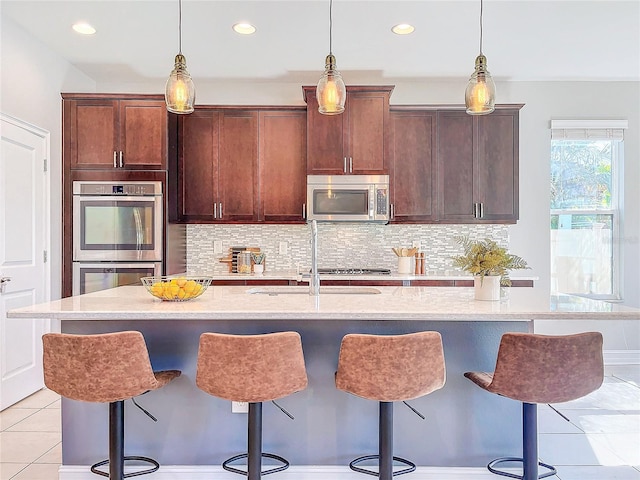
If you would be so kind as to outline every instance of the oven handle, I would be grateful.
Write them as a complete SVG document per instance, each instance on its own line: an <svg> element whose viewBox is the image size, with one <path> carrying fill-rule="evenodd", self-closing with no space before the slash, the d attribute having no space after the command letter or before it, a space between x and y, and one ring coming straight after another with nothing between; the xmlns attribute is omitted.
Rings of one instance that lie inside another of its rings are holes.
<svg viewBox="0 0 640 480"><path fill-rule="evenodd" d="M161 199L162 195L142 195L138 196L122 195L79 195L77 194L72 196L82 201L124 201L149 202L153 203L157 200Z"/></svg>

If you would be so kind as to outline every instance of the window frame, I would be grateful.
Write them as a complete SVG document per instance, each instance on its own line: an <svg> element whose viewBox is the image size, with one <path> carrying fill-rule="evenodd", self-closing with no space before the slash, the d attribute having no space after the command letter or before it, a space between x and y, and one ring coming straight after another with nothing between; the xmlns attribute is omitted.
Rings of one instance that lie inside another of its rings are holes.
<svg viewBox="0 0 640 480"><path fill-rule="evenodd" d="M554 141L570 141L581 140L612 141L611 176L611 201L610 208L604 209L549 209L549 222L553 215L612 215L611 248L611 294L561 292L555 292L555 294L566 293L596 299L618 302L623 301L622 295L623 267L622 231L624 227L622 219L623 212L624 176L624 144L623 131L628 125L626 120L610 120L606 121L590 120L575 121L567 120L551 121L551 136L549 147L550 152Z"/></svg>

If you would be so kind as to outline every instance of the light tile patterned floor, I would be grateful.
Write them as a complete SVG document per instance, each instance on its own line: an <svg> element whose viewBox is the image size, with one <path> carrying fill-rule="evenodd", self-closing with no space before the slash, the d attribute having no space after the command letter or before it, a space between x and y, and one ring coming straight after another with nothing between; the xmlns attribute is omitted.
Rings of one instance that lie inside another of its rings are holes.
<svg viewBox="0 0 640 480"><path fill-rule="evenodd" d="M558 469L557 480L640 480L640 366L608 368L604 384L598 391L578 400L553 406L570 419L569 423L548 407L543 405L539 407L539 452L542 460L555 465ZM58 466L61 462L61 428L59 396L44 389L0 413L0 480L58 480ZM488 474L477 478L503 478ZM410 480L411 475L403 477Z"/></svg>

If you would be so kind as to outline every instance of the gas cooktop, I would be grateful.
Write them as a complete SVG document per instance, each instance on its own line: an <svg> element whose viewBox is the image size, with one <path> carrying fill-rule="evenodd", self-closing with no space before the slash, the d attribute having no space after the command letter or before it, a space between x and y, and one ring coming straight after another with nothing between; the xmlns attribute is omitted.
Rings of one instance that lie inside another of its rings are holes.
<svg viewBox="0 0 640 480"><path fill-rule="evenodd" d="M360 268L318 268L318 273L321 274L346 275L387 275L391 274L390 269Z"/></svg>

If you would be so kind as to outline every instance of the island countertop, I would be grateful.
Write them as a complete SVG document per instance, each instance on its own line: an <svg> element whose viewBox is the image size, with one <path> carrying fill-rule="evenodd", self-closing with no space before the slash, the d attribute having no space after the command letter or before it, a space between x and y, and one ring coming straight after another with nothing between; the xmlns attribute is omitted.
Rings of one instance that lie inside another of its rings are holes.
<svg viewBox="0 0 640 480"><path fill-rule="evenodd" d="M505 455L517 455L521 448L520 403L482 391L464 378L464 371L492 371L501 336L506 332L530 332L538 319L640 319L640 310L572 296L550 297L540 288L511 288L506 299L494 302L474 300L472 287L323 287L318 297L309 296L307 286L211 286L198 298L184 302L164 302L154 298L141 286L126 286L12 310L7 315L14 318L50 318L60 320L62 333L93 334L136 329L143 334L155 370L178 369L183 374L167 387L144 396L145 406L160 420L156 425L134 409L128 412L127 446L133 451L140 451L158 460L166 474L177 480L191 480L195 472L216 480L229 478L219 465L225 459L246 449L246 418L231 412L230 402L203 393L195 384L199 338L205 332L240 334L260 334L276 331L298 331L302 340L309 385L307 389L282 399L283 405L297 417L293 422L272 409L265 413L264 449L285 456L298 470L301 479L322 473L323 478L338 479L350 478L348 462L357 456L377 451L378 404L337 390L334 381L341 340L348 333L395 335L429 330L441 333L445 354L447 379L444 388L411 402L429 421L417 421L413 412L398 405L395 416L398 427L393 449L422 468L455 467L483 467L490 459ZM103 405L62 399L63 439L60 480L79 479L94 461L104 458L107 427ZM375 295L343 292L379 290ZM276 295L252 293L256 288ZM326 468L332 468L333 475L326 476Z"/></svg>
<svg viewBox="0 0 640 480"><path fill-rule="evenodd" d="M307 286L211 286L198 298L184 302L169 302L155 299L141 286L125 286L12 310L6 316L13 318L53 318L63 320L142 320L146 319L161 320L183 319L202 320L262 320L277 319L370 320L513 321L564 319L623 319L640 320L640 310L616 304L569 295L549 296L538 288L510 288L506 297L499 301L478 301L473 299L473 288L461 287L322 287L319 297L309 296ZM364 290L381 292L376 294L344 293ZM269 293L250 293L258 291Z"/></svg>

